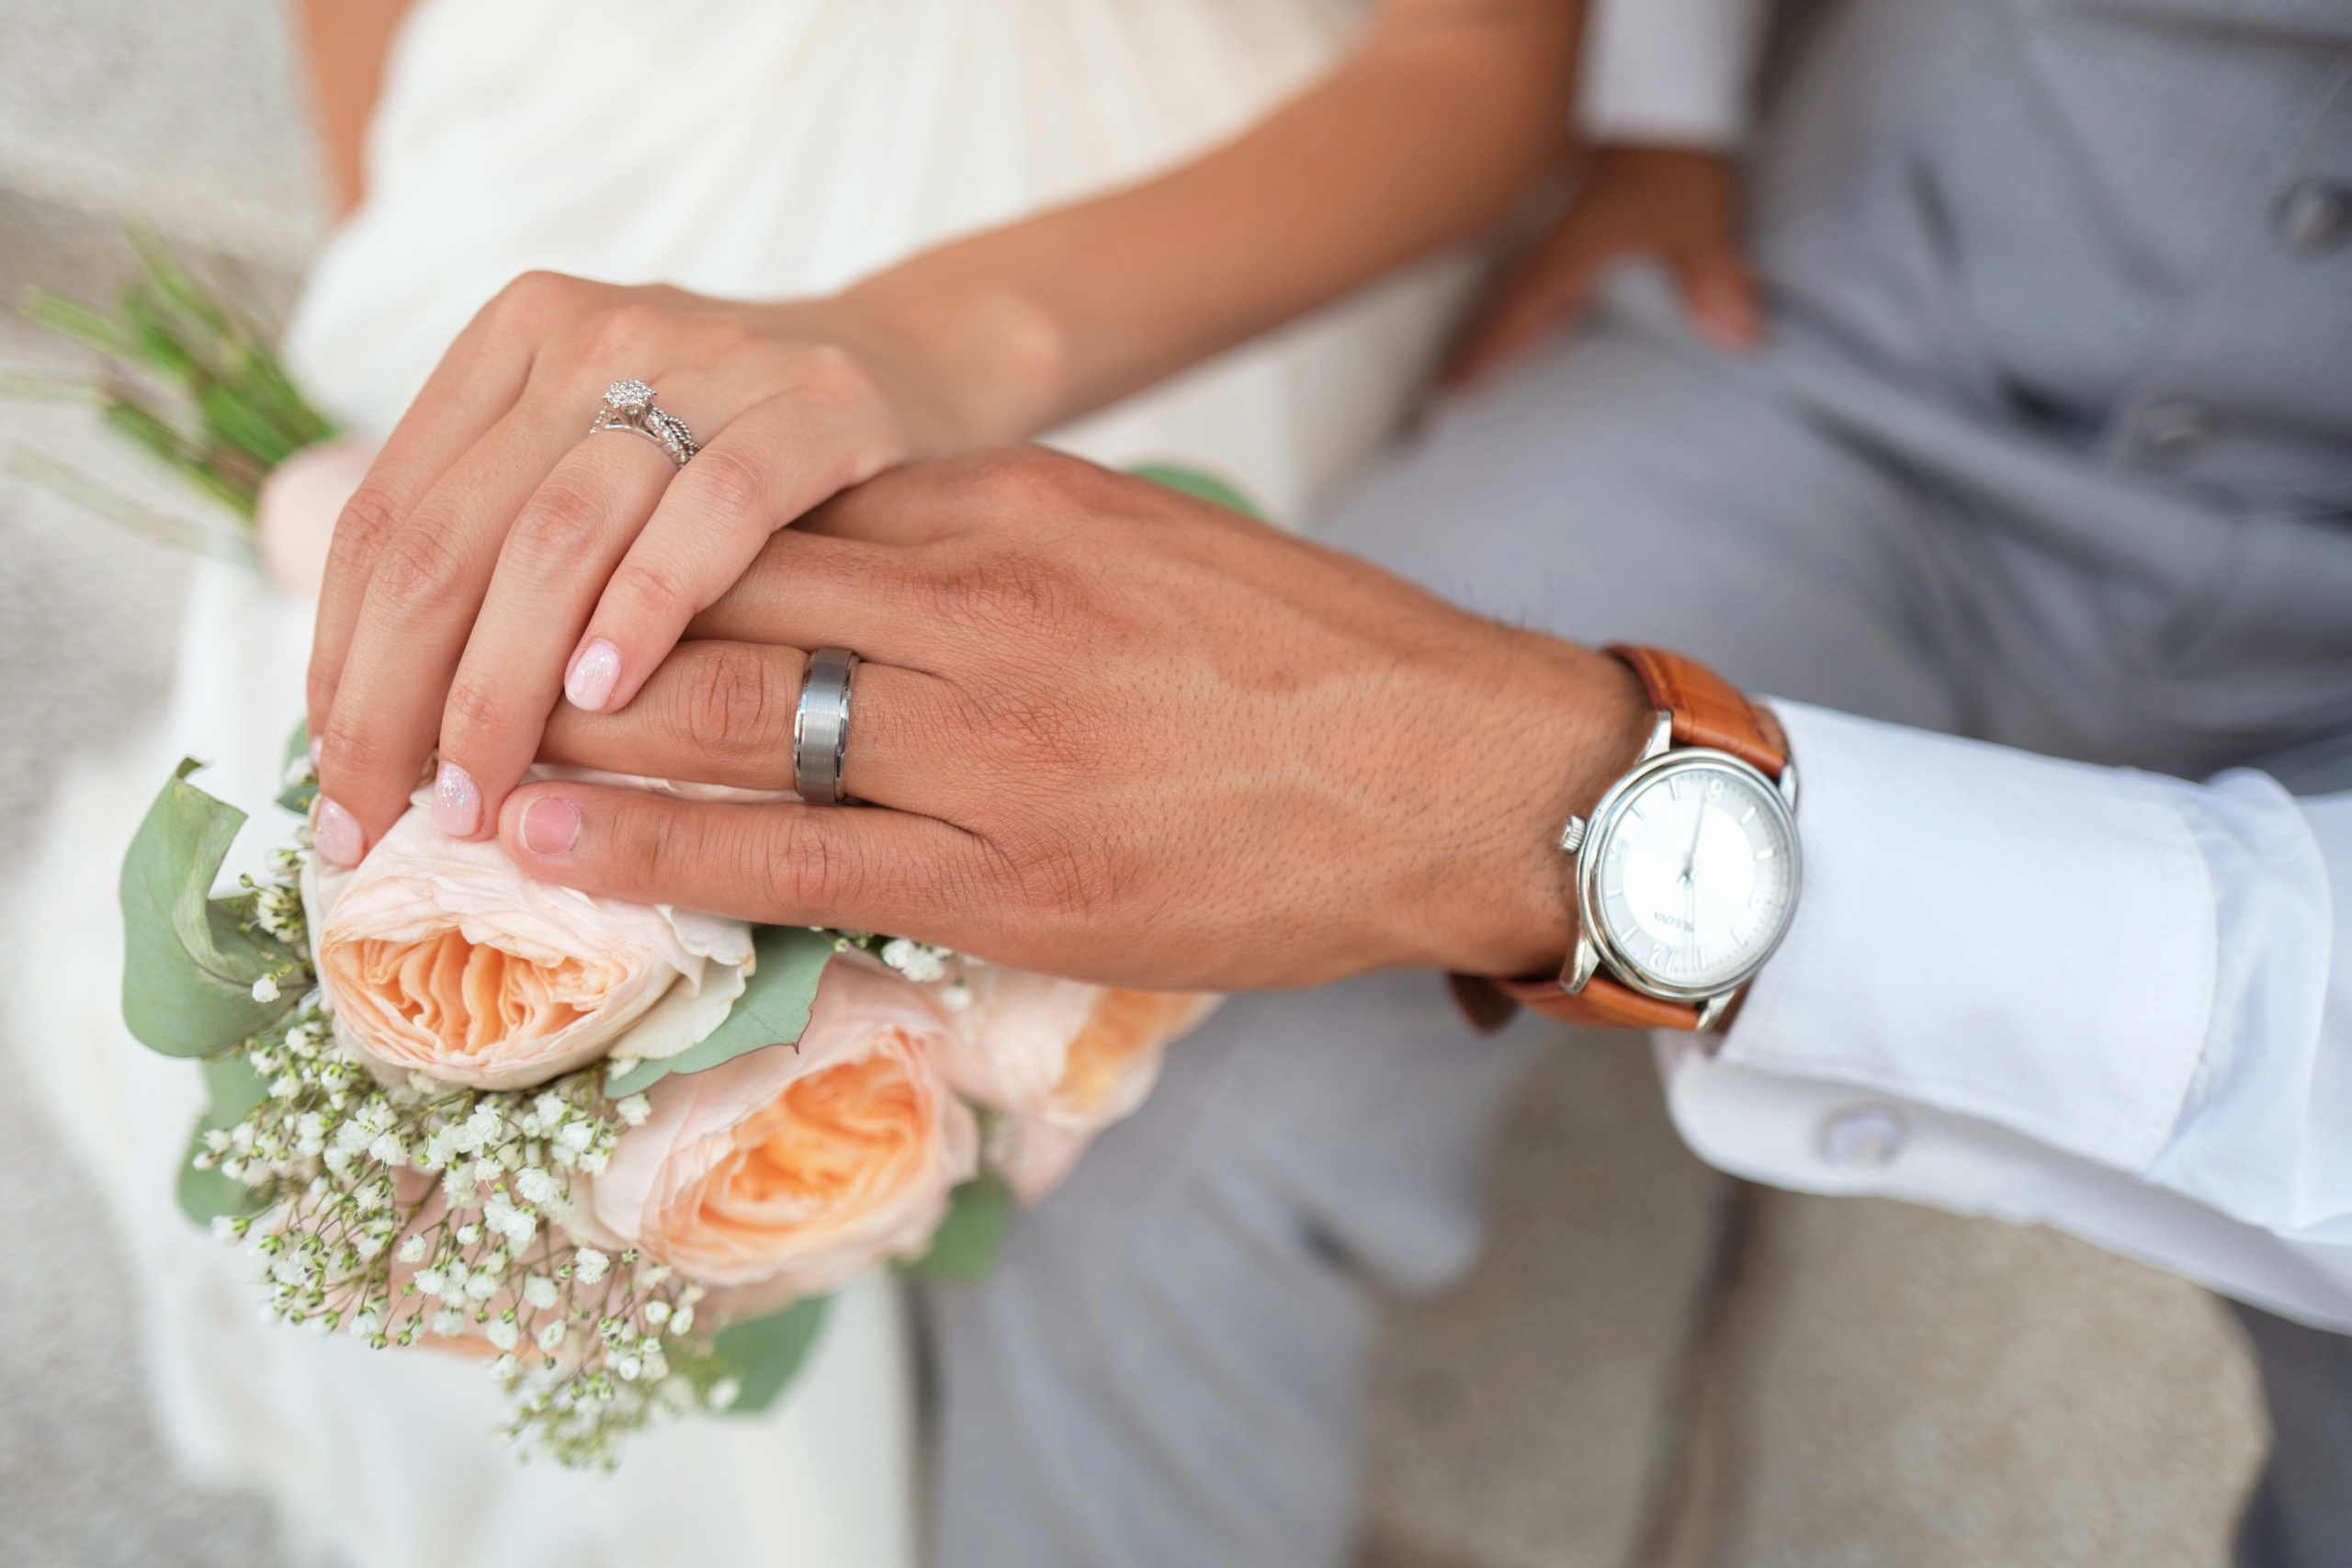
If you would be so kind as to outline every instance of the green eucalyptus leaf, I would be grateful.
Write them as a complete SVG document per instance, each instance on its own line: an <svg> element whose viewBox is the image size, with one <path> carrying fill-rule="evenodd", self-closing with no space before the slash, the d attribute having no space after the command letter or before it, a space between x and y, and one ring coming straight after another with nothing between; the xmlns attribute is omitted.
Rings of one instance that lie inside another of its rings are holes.
<svg viewBox="0 0 2352 1568"><path fill-rule="evenodd" d="M640 1091L669 1074L701 1072L754 1050L797 1042L808 1026L810 1010L825 964L834 953L833 938L802 927L762 927L754 932L756 964L745 989L726 1018L708 1036L674 1056L647 1060L608 1080L605 1092L615 1098Z"/></svg>
<svg viewBox="0 0 2352 1568"><path fill-rule="evenodd" d="M802 1367L826 1318L831 1297L809 1297L775 1314L726 1326L716 1336L712 1353L728 1366L740 1383L740 1392L725 1414L738 1416L759 1414L769 1408Z"/></svg>
<svg viewBox="0 0 2352 1568"><path fill-rule="evenodd" d="M1008 1185L993 1172L986 1172L955 1189L948 1215L935 1232L929 1248L921 1258L901 1265L900 1271L912 1277L935 1280L966 1280L984 1279L994 1270L1013 1211L1013 1197Z"/></svg>
<svg viewBox="0 0 2352 1568"><path fill-rule="evenodd" d="M214 1169L198 1169L193 1163L208 1131L231 1129L266 1097L266 1085L242 1054L204 1059L201 1065L211 1105L193 1128L176 1185L177 1201L183 1212L198 1224L208 1224L214 1217L256 1213L266 1205L249 1188Z"/></svg>
<svg viewBox="0 0 2352 1568"><path fill-rule="evenodd" d="M1133 466L1127 470L1130 474L1261 520L1265 514L1246 493L1225 479L1181 464L1149 463Z"/></svg>
<svg viewBox="0 0 2352 1568"><path fill-rule="evenodd" d="M318 792L318 784L314 773L308 781L287 785L276 798L276 804L284 809L306 817ZM282 762L281 778L289 776L296 761L307 757L309 747L309 733L306 719L300 721L289 735Z"/></svg>
<svg viewBox="0 0 2352 1568"><path fill-rule="evenodd" d="M259 1002L251 992L256 979L282 973L299 961L288 946L248 924L252 897L211 899L209 890L245 816L186 782L200 763L185 759L141 823L123 863L119 889L125 927L124 1018L133 1035L153 1049L170 1055L211 1055L253 1034L297 1004L293 987L275 1002Z"/></svg>

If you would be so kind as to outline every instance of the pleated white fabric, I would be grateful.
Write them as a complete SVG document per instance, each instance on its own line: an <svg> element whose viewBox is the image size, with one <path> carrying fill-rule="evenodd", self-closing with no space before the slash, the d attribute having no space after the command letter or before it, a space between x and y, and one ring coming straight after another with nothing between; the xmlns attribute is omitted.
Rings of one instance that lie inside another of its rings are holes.
<svg viewBox="0 0 2352 1568"><path fill-rule="evenodd" d="M516 274L534 267L765 299L830 288L937 241L1148 174L1232 133L1324 67L1352 36L1358 7L1323 0L424 0L400 37L373 135L372 195L321 254L292 327L288 352L304 383L358 431L388 431L470 313ZM158 1416L178 1454L203 1477L266 1490L298 1541L357 1568L907 1568L917 1555L911 1378L900 1303L886 1276L844 1292L801 1383L762 1418L694 1421L638 1439L612 1477L519 1466L490 1438L500 1403L476 1366L310 1337L259 1322L245 1263L178 1216L171 1183L199 1096L195 1070L138 1048L119 1025L114 869L138 819L181 754L216 762L198 782L255 815L227 870L257 869L289 822L269 804L282 740L300 716L311 610L231 567L198 569L172 713L160 731L75 769L13 909L18 971L3 988L40 1088L116 1201L143 1299L146 1350ZM1462 271L1442 264L1361 296L1057 436L1098 461L1184 461L1224 475L1286 520L1391 428L1435 346Z"/></svg>

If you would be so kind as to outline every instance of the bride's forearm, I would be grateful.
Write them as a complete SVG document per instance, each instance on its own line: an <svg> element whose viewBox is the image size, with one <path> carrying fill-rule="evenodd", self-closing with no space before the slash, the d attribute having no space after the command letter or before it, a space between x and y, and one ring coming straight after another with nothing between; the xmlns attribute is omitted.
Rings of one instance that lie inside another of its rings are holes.
<svg viewBox="0 0 2352 1568"><path fill-rule="evenodd" d="M1152 180L932 251L857 285L827 305L891 342L888 350L929 393L930 412L910 434L925 452L1016 439L1108 402L1306 310L1385 271L1476 232L1496 220L1565 135L1578 0L1391 0L1363 45L1333 73L1227 144Z"/></svg>
<svg viewBox="0 0 2352 1568"><path fill-rule="evenodd" d="M356 208L364 195L366 131L380 90L383 66L394 33L413 0L301 0L297 9L311 88L311 107L339 215Z"/></svg>

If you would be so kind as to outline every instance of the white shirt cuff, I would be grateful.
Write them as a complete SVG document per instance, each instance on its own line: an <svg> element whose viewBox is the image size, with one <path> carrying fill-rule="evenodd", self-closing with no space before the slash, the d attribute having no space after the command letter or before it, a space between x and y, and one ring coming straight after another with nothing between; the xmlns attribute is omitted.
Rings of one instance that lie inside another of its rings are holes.
<svg viewBox="0 0 2352 1568"><path fill-rule="evenodd" d="M1799 905L1785 942L1757 978L1719 1058L1726 1065L1876 1089L1906 1100L2001 1125L2053 1148L2135 1174L2145 1171L2170 1141L2197 1073L2215 1006L2217 957L2215 890L2174 780L2061 761L1779 702L1800 773L1803 874Z"/></svg>

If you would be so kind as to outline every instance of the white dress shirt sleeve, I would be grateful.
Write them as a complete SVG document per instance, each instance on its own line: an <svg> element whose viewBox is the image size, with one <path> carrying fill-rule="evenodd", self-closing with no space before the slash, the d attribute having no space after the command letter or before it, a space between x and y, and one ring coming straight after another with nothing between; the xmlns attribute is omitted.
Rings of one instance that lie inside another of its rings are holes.
<svg viewBox="0 0 2352 1568"><path fill-rule="evenodd" d="M1687 1139L1715 1164L1775 1183L1825 1191L1870 1191L2058 1226L2305 1320L2352 1330L2352 924L2335 916L2352 900L2352 795L2297 800L2265 774L2232 772L2201 785L2130 771L2095 768L1778 703L1802 779L1803 886L1793 924L1714 1055L1688 1037L1659 1042L1671 1107Z"/></svg>
<svg viewBox="0 0 2352 1568"><path fill-rule="evenodd" d="M1747 129L1749 92L1763 33L1766 0L1592 0L1586 11L1577 117L1579 129L1590 140L1726 148L1738 144Z"/></svg>

